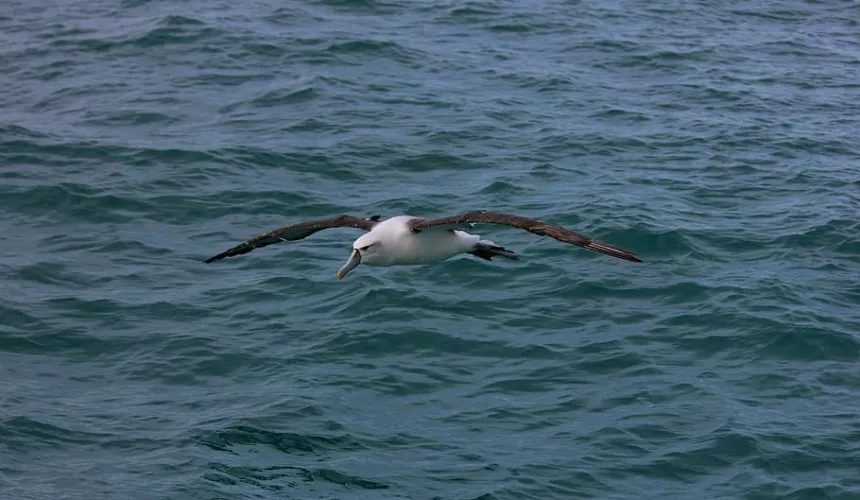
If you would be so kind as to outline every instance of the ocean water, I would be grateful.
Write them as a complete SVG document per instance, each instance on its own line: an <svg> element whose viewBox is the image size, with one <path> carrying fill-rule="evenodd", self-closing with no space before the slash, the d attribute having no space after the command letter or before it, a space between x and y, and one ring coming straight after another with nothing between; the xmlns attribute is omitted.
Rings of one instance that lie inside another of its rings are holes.
<svg viewBox="0 0 860 500"><path fill-rule="evenodd" d="M626 498L857 499L860 495L860 11L857 2L427 1L384 0L28 2L17 0L0 8L0 499L519 499ZM208 265L200 261L257 234L307 219L346 214L443 216L479 208L538 217L628 249L645 260L640 264L617 260L511 228L477 225L474 231L521 254L521 261L485 261L468 256L425 267L358 268L341 282L335 275L348 256L356 230L338 228Z"/></svg>

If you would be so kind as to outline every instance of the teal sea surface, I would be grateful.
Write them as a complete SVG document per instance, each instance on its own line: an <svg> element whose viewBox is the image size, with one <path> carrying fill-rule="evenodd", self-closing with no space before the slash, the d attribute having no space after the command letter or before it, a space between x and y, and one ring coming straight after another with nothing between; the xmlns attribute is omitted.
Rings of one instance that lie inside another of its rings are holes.
<svg viewBox="0 0 860 500"><path fill-rule="evenodd" d="M215 1L110 0L50 2L10 0L0 10L0 499L18 500L444 499L449 500L580 499L860 499L860 3L792 0L771 2L369 0ZM210 264L201 261L257 234L301 221L343 214L438 217L481 208L541 218L629 250L645 260L637 265L511 228L479 224L473 231L520 254L520 261L462 256L436 265L381 268L360 266L340 282L336 276L360 230L333 229Z"/></svg>

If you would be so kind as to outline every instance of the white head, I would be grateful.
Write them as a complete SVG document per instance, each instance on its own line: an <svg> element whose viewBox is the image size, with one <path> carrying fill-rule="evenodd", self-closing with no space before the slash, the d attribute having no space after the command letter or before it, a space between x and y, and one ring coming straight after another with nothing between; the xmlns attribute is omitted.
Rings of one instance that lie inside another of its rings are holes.
<svg viewBox="0 0 860 500"><path fill-rule="evenodd" d="M353 244L353 250L348 260L338 272L338 280L343 279L349 272L362 263L373 265L386 259L383 249L383 242L378 234L372 232L368 232L355 240Z"/></svg>

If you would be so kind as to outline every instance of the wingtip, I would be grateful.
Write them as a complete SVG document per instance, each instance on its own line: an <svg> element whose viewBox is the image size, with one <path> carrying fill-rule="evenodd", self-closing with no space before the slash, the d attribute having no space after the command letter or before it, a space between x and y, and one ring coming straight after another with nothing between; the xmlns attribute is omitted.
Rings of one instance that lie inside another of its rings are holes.
<svg viewBox="0 0 860 500"><path fill-rule="evenodd" d="M643 261L640 258L629 252L614 246L598 240L590 240L584 247L599 253L617 258L628 261L640 263Z"/></svg>
<svg viewBox="0 0 860 500"><path fill-rule="evenodd" d="M226 257L229 256L224 253L221 253L204 260L201 262L208 264Z"/></svg>
<svg viewBox="0 0 860 500"><path fill-rule="evenodd" d="M643 261L638 257L628 252L624 252L623 254L618 254L612 255L622 259L625 260L638 263L642 263Z"/></svg>

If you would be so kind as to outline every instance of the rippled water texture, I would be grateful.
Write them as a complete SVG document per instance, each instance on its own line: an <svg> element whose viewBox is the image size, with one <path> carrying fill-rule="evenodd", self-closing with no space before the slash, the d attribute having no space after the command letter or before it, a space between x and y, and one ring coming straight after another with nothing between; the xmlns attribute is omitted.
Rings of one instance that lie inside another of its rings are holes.
<svg viewBox="0 0 860 500"><path fill-rule="evenodd" d="M860 9L852 2L512 2L365 0L214 2L113 1L19 2L0 6L0 390L0 497L11 499L452 499L646 498L845 499L860 497L860 222ZM490 263L468 256L428 267L358 268L341 282L335 277L358 233L340 228L208 265L200 261L256 234L306 219L340 214L441 216L474 209L508 211L555 222L635 252L644 264L616 260L513 229L479 226L475 231L519 253L522 260Z"/></svg>

